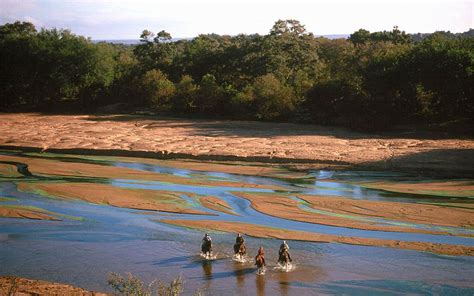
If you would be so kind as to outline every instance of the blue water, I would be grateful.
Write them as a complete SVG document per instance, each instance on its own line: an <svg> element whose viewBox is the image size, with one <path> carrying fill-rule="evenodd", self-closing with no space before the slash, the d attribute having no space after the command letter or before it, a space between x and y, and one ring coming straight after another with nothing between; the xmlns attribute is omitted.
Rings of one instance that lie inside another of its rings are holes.
<svg viewBox="0 0 474 296"><path fill-rule="evenodd" d="M197 219L244 222L273 227L337 235L446 243L474 246L474 239L457 236L371 231L298 222L265 215L251 208L249 201L236 196L231 192L273 192L268 189L263 189L217 186L193 186L140 180L112 179L104 181L114 186L183 192L181 197L194 207L215 214L207 216L164 213L144 214L139 210L126 209L72 200L66 200L17 191L16 183L19 179L35 183L35 176L12 179L0 178L0 196L17 199L0 203L35 206L61 215L62 221L38 221L19 219L0 218L0 273L68 283L95 290L110 291L106 279L108 272L131 272L147 281L158 278L167 282L181 273L186 281L186 294L200 288L212 295L228 295L229 291L238 295L313 295L318 293L363 295L370 294L396 295L409 293L416 294L474 295L474 258L461 256L455 257L419 252L384 248L289 241L297 269L288 274L271 270L277 256L276 251L280 242L272 239L246 238L248 249L252 255L260 245L265 246L270 269L264 277L258 277L252 264L239 264L230 260L234 234L212 233L218 260L204 263L198 255L202 232L159 223L159 219ZM67 165L68 161L96 163L184 177L278 186L290 193L321 194L361 199L415 202L415 196L366 189L344 182L348 178L376 177L385 179L406 180L407 176L389 173L313 171L301 180L290 181L286 179L186 170L134 162L115 162L113 158L102 160L70 158L63 156L47 155L48 158L63 160L57 165ZM225 200L239 216L230 215L204 208L185 193L213 195ZM42 176L41 182L59 182L63 176ZM451 228L452 232L472 233L467 229ZM424 227L409 223L408 227ZM391 223L382 219L373 222ZM429 200L437 197L424 197Z"/></svg>

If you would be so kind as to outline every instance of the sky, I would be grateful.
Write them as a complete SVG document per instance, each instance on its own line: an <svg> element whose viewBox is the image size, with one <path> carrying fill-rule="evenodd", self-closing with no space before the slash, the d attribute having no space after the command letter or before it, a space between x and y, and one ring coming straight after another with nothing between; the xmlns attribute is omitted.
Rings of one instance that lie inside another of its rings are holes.
<svg viewBox="0 0 474 296"><path fill-rule="evenodd" d="M367 1L315 0L212 0L204 1L182 0L121 0L117 1L105 0L0 0L0 24L10 23L17 20L32 22L36 27L55 28L66 28L77 34L87 36L97 40L110 39L138 39L141 32L146 29L156 32L166 30L175 38L187 38L209 33L233 35L241 33L250 34L254 33L267 34L275 21L279 19L296 19L305 25L306 29L316 35L349 34L361 28L371 31L390 30L395 25L409 33L426 33L442 30L454 32L463 32L473 28L474 0L459 2L460 1L390 0Z"/></svg>

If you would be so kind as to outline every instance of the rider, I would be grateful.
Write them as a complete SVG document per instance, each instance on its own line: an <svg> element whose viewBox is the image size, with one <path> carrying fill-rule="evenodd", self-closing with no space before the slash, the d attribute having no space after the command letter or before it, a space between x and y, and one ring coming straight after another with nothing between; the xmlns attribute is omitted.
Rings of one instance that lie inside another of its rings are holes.
<svg viewBox="0 0 474 296"><path fill-rule="evenodd" d="M244 243L244 239L241 233L238 233L236 239L236 244L240 246L241 245Z"/></svg>
<svg viewBox="0 0 474 296"><path fill-rule="evenodd" d="M285 248L288 252L289 251L289 247L285 240L283 240L282 244L280 246L279 253L281 253Z"/></svg>
<svg viewBox="0 0 474 296"><path fill-rule="evenodd" d="M239 234L238 232L237 238L236 236L236 241L234 245L234 253L237 254L242 252L242 254L244 254L246 253L245 249L246 250L244 243L244 239L240 232Z"/></svg>
<svg viewBox="0 0 474 296"><path fill-rule="evenodd" d="M204 237L203 238L203 242L211 242L212 239L211 238L209 235L210 234L205 233Z"/></svg>
<svg viewBox="0 0 474 296"><path fill-rule="evenodd" d="M206 233L205 234L202 240L203 241L202 248L202 252L205 253L209 250L207 250L205 249L208 244L210 250L211 248L212 240L210 236Z"/></svg>
<svg viewBox="0 0 474 296"><path fill-rule="evenodd" d="M289 251L289 247L285 240L284 240L280 246L279 253L279 262L282 262L284 258L285 253L286 253L290 262L292 262L292 260Z"/></svg>

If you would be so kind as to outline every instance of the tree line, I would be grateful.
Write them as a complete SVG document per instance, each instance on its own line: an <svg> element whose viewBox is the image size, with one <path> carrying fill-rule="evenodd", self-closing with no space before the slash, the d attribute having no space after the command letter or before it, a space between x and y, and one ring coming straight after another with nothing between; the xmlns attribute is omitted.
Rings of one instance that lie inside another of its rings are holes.
<svg viewBox="0 0 474 296"><path fill-rule="evenodd" d="M93 43L90 39L76 35L67 30L49 29L37 30L32 23L17 22L0 26L0 97L0 111L61 111L72 110L86 112L95 112L104 106L120 103L129 110L150 109L165 114L242 119L307 122L329 125L338 125L361 129L386 129L398 124L443 122L474 118L474 30L461 34L446 32L410 35L394 27L391 31L371 32L361 29L351 34L349 38L332 40L315 36L296 20L278 20L266 35L259 34L230 36L213 34L201 35L190 40L173 41L170 34L164 31L155 33L144 29L140 37L140 44L129 46L105 43Z"/></svg>

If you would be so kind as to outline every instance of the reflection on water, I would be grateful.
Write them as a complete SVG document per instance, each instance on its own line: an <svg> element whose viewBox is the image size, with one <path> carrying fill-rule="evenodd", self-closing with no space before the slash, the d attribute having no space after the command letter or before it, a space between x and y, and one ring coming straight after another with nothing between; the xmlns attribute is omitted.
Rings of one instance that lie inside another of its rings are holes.
<svg viewBox="0 0 474 296"><path fill-rule="evenodd" d="M265 292L265 288L266 284L265 277L264 275L258 275L254 278L256 278L256 291L258 296L262 296L266 295Z"/></svg>
<svg viewBox="0 0 474 296"><path fill-rule="evenodd" d="M202 265L204 277L205 280L212 280L213 277L212 272L212 261L210 260L202 260Z"/></svg>
<svg viewBox="0 0 474 296"><path fill-rule="evenodd" d="M290 241L292 255L297 268L289 273L273 270L280 241L269 239L245 238L249 253L254 255L261 244L265 248L268 267L265 276L257 276L254 262L242 263L232 261L232 245L235 240L235 234L213 233L214 249L219 256L217 260L208 261L198 257L202 232L156 223L155 219L205 219L247 222L276 227L333 234L411 240L420 240L474 245L472 238L369 231L303 223L267 216L249 208L249 202L234 195L228 191L270 191L265 189L195 186L136 180L96 180L92 178L65 178L61 176L41 176L41 182L84 182L99 181L122 187L180 191L215 195L228 203L240 217L205 209L218 216L201 216L164 213L142 215L140 211L93 204L79 201L46 198L40 195L18 191L14 179L0 178L0 196L17 199L1 203L36 206L52 212L83 218L79 220L67 219L59 222L0 218L0 273L68 283L95 290L110 291L106 283L107 272L132 273L148 282L158 277L161 281L170 281L181 273L186 281L185 287L188 294L200 287L212 295L312 295L316 293L335 294L394 294L398 293L472 295L474 291L474 259L470 257L456 257L393 249L335 244L323 244ZM337 181L352 178L372 178L404 180L408 177L398 174L371 172L338 172L322 171L312 172L302 180L237 175L224 173L192 171L139 163L115 162L106 158L99 160L61 157L59 165L65 165L69 162L98 163L204 180L241 182L249 184L274 185L282 187L288 192L302 192L308 194L341 195L350 198L415 202L416 198L412 195L387 193ZM182 196L195 207L202 207L188 196ZM34 175L27 178L32 182L37 181Z"/></svg>

